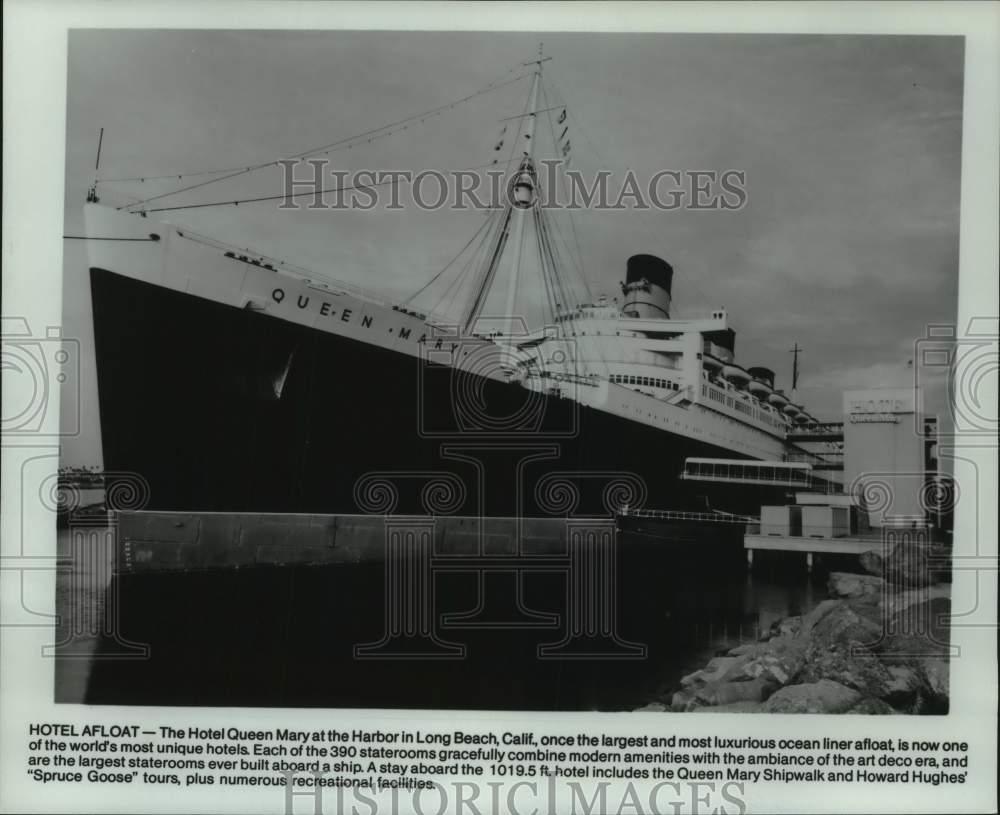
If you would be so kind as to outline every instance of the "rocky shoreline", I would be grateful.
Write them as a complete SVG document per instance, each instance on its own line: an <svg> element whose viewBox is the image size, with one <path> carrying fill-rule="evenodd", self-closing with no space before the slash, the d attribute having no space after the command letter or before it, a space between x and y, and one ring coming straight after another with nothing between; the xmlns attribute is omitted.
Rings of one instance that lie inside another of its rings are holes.
<svg viewBox="0 0 1000 815"><path fill-rule="evenodd" d="M713 658L707 665L683 678L679 690L644 707L640 711L783 713L946 714L949 706L948 653L948 616L950 612L950 566L948 549L935 545L898 543L885 558L876 551L863 553L859 560L866 573L831 572L828 581L829 597L806 615L789 617L777 622L758 641L741 644Z"/></svg>

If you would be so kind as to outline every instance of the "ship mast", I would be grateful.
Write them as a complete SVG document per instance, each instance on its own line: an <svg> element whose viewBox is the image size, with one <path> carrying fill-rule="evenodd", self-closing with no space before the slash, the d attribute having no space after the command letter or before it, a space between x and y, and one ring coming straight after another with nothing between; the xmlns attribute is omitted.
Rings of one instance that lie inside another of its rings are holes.
<svg viewBox="0 0 1000 815"><path fill-rule="evenodd" d="M515 310L521 270L524 229L524 222L527 216L527 210L534 204L535 186L535 170L533 158L534 133L538 103L538 95L542 70L542 63L552 58L543 57L543 49L540 43L538 57L534 60L523 63L525 65L535 65L529 97L527 114L522 136L524 146L514 190L515 197L514 204L514 233L513 237L514 255L513 264L508 283L506 309L504 315L507 320L506 337L513 337L517 328Z"/></svg>
<svg viewBox="0 0 1000 815"><path fill-rule="evenodd" d="M541 80L541 65L552 58L544 56L541 44L536 59L520 63L525 67L534 65L526 112L519 117L526 120L523 127L519 127L519 138L523 140L521 156L504 209L499 230L493 244L490 259L481 276L479 285L463 320L464 334L472 333L510 240L513 236L514 254L508 285L506 308L502 318L505 323L503 334L508 337L515 335L518 323L515 313L521 270L525 220L530 209L535 205L537 177L533 156L536 118Z"/></svg>
<svg viewBox="0 0 1000 815"><path fill-rule="evenodd" d="M797 388L799 376L799 367L798 363L799 359L799 355L803 350L796 341L793 347L789 352L793 354L793 364L792 383L791 394L793 401L798 401Z"/></svg>

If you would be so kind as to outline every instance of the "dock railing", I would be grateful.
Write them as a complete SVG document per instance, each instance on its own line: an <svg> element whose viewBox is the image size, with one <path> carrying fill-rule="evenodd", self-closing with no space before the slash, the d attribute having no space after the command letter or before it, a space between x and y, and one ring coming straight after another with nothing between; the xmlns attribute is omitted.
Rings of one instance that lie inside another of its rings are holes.
<svg viewBox="0 0 1000 815"><path fill-rule="evenodd" d="M698 512L674 510L636 509L631 508L626 505L619 512L620 516L628 517L683 521L720 523L743 524L759 524L759 517L749 516L723 512Z"/></svg>

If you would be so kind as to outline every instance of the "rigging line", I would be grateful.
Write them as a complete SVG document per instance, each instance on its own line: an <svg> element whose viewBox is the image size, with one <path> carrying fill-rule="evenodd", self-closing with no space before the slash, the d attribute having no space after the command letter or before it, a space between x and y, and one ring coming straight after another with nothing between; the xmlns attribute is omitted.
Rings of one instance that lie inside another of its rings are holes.
<svg viewBox="0 0 1000 815"><path fill-rule="evenodd" d="M609 165L604 160L586 131L575 115L571 107L565 101L565 97L560 89L556 87L555 82L551 80L551 75L549 80L552 81L553 90L563 99L563 103L566 107L569 116L580 130L580 131L591 150L605 169L610 169ZM681 268L675 268L675 273L679 273L692 288L700 294L706 303L718 302L716 298L707 296L705 292L698 284L694 275L689 274Z"/></svg>
<svg viewBox="0 0 1000 815"><path fill-rule="evenodd" d="M454 101L355 135L343 138L310 150L282 158L272 160L254 165L236 167L215 171L201 171L197 173L175 174L179 177L223 173L228 173L222 177L210 179L144 199L138 203L143 204L166 197L178 194L259 170L267 167L276 166L282 161L303 159L351 142L358 141L414 120L427 118L455 107L479 96L517 82L526 77L531 76L530 72L502 82L498 79L476 92ZM118 179L122 181L150 179L153 177L145 176L128 179ZM174 174L159 178L173 178Z"/></svg>
<svg viewBox="0 0 1000 815"><path fill-rule="evenodd" d="M466 266L463 275L468 275L467 279L473 281L473 291L477 290L481 280L488 254L496 241L502 228L503 216L503 210L493 210L487 219L491 224L490 228L481 241ZM461 285L465 285L464 279Z"/></svg>
<svg viewBox="0 0 1000 815"><path fill-rule="evenodd" d="M474 297L483 284L487 270L486 263L486 258L494 248L499 239L501 218L491 216L487 220L490 224L489 230L484 234L483 239L465 265L460 280L452 281L455 288L448 307L449 309L457 298L459 290L468 280L472 281L471 291ZM469 316L472 306L471 302L457 316L464 329L469 323ZM451 285L442 296L442 299L453 290Z"/></svg>
<svg viewBox="0 0 1000 815"><path fill-rule="evenodd" d="M435 311L443 303L445 303L441 310L443 314L450 315L452 309L468 273L478 253L478 250L463 266L460 273L449 285L445 290L435 305Z"/></svg>
<svg viewBox="0 0 1000 815"><path fill-rule="evenodd" d="M513 208L508 206L504 211L504 217L500 220L497 235L492 245L493 250L483 272L481 284L477 285L472 303L470 307L466 321L465 330L472 328L480 310L484 304L486 293L491 286L499 264L499 259L503 252L509 236L509 225Z"/></svg>
<svg viewBox="0 0 1000 815"><path fill-rule="evenodd" d="M484 238L477 247L475 251L464 265L460 274L447 289L441 297L442 302L449 293L451 293L447 303L444 307L445 314L450 314L453 307L465 283L467 282L469 273L474 267L483 250L487 243Z"/></svg>
<svg viewBox="0 0 1000 815"><path fill-rule="evenodd" d="M411 302L430 286L443 274L450 268L481 233L488 223L488 219L485 219L481 225L454 257L438 272L425 284L410 297L403 301L402 306Z"/></svg>
<svg viewBox="0 0 1000 815"><path fill-rule="evenodd" d="M536 224L535 229L536 249L541 260L541 277L544 289L545 296L542 311L542 327L551 324L556 324L554 313L554 296L551 290L551 286L549 278L545 268L544 254L541 245L541 238Z"/></svg>
<svg viewBox="0 0 1000 815"><path fill-rule="evenodd" d="M517 129L512 140L509 155L504 167L505 174L510 172L514 162L515 155L518 151L523 129L527 115L531 100L531 94L529 93L525 100L522 114L517 119ZM520 165L520 156L518 156L518 162Z"/></svg>
<svg viewBox="0 0 1000 815"><path fill-rule="evenodd" d="M549 264L550 268L549 277L553 293L554 301L553 308L554 312L558 317L559 306L565 306L569 298L565 290L555 261L551 259L551 255L549 255L550 260ZM545 238L545 229L544 224L540 224L541 240L544 246Z"/></svg>
<svg viewBox="0 0 1000 815"><path fill-rule="evenodd" d="M488 290L491 288L509 237L508 230L513 211L509 202L503 211L505 216L498 220L499 226L493 246L493 251L477 278L477 287L465 319L464 331L471 329L488 296ZM525 99L522 114L517 120L517 127L503 172L509 176L515 155L519 147L525 120L531 101L530 92ZM517 161L520 165L520 156Z"/></svg>
<svg viewBox="0 0 1000 815"><path fill-rule="evenodd" d="M577 252L577 257L573 256L567 244L567 249L571 257L578 266L582 278L586 279L584 262L572 209L569 205L569 196L565 174L564 172L561 176L561 185L567 202L568 214L573 234ZM553 151L557 152L558 148L555 133L555 128L551 111L557 108L549 108L549 99L545 84L540 81L541 89L545 106L550 110L547 116L551 136L553 141Z"/></svg>
<svg viewBox="0 0 1000 815"><path fill-rule="evenodd" d="M488 250L485 254L474 278L472 306L476 309L474 316L477 320L480 312L485 306L496 275L500 268L503 255L510 236L510 223L513 217L513 209L508 205L505 209L498 211L495 227L489 241Z"/></svg>
<svg viewBox="0 0 1000 815"><path fill-rule="evenodd" d="M247 203L255 203L278 200L290 200L305 196L320 196L327 193L366 189L392 185L398 183L400 179L394 178L381 182L328 187L291 194L284 193L275 195L229 200L135 210L132 214L145 213L150 213L223 206L236 206ZM459 172L471 171L493 166L491 163L478 165L460 169Z"/></svg>
<svg viewBox="0 0 1000 815"><path fill-rule="evenodd" d="M493 218L493 213L490 213L476 232L481 238L469 255L456 276L452 280L441 294L434 306L435 309L447 299L448 302L444 310L449 311L454 303L459 291L466 280L469 273L475 265L484 245L490 243L492 231L496 225Z"/></svg>
<svg viewBox="0 0 1000 815"><path fill-rule="evenodd" d="M568 256L573 260L573 253L560 225L557 220L551 219L550 228L565 247ZM590 303L594 301L593 293L586 278L577 267L575 278L582 286L585 297ZM554 248L558 254L558 245L554 243ZM575 266L575 261L571 266Z"/></svg>
<svg viewBox="0 0 1000 815"><path fill-rule="evenodd" d="M552 274L555 285L554 290L565 302L567 293L561 279L558 260L550 250L548 253L552 267ZM538 217L536 220L536 229L541 232L543 243L547 243L549 225L554 219L549 216L547 212L543 212L541 207L537 208ZM540 190L542 189L541 181L539 178L537 182ZM544 274L544 258L540 258L543 265L543 276ZM539 200L543 200L545 196L540 196Z"/></svg>
<svg viewBox="0 0 1000 815"><path fill-rule="evenodd" d="M494 246L498 238L501 220L500 211L490 212L486 220L490 228L484 233L482 239L465 265L459 280L455 280L455 289L453 297L449 302L449 307L457 298L459 289L470 279L473 283L472 289L474 293L481 284L485 274L485 261L490 248Z"/></svg>
<svg viewBox="0 0 1000 815"><path fill-rule="evenodd" d="M496 211L490 219L494 222L491 227L490 232L486 234L467 264L463 272L462 278L456 287L455 292L449 306L456 300L461 290L471 281L472 283L471 289L474 293L477 289L479 276L478 271L482 269L494 240L493 234L499 227L498 225L502 219L500 211ZM468 295L463 295L464 299L468 299Z"/></svg>
<svg viewBox="0 0 1000 815"><path fill-rule="evenodd" d="M546 253L540 253L543 277L548 276L553 293L553 297L558 297L565 301L565 293L561 284L557 262L552 256L550 251ZM540 247L544 250L548 217L539 207L536 211L535 225ZM546 273L546 258L548 258L550 271ZM555 306L559 301L554 299L553 306L553 313L556 313Z"/></svg>
<svg viewBox="0 0 1000 815"><path fill-rule="evenodd" d="M595 156L603 167L608 166L594 143L590 138L589 134L583 127L570 106L566 101L566 98L560 89L556 87L556 83L552 81L553 89L563 101L562 103L567 110L569 116L577 127Z"/></svg>
<svg viewBox="0 0 1000 815"><path fill-rule="evenodd" d="M480 228L479 233L486 226L491 227L482 236L477 246L463 265L460 272L451 282L434 305L434 311L443 303L450 293L451 297L444 308L445 314L449 313L468 274L475 264L484 247L489 243L489 235L495 225L490 218L486 218Z"/></svg>
<svg viewBox="0 0 1000 815"><path fill-rule="evenodd" d="M542 278L545 289L547 302L552 324L556 325L558 334L559 328L557 314L555 307L555 293L552 288L552 282L545 266L545 254L542 245L542 228L539 222L541 215L539 210L536 210L534 214L536 241L538 245L539 256L542 268Z"/></svg>
<svg viewBox="0 0 1000 815"><path fill-rule="evenodd" d="M523 257L525 241L525 231L522 226L519 231L519 238L518 245L515 249L515 257ZM513 336L514 320L515 315L523 318L524 329L528 330L528 320L525 314L518 315L514 314L510 315L502 315L501 316L507 319L509 323L510 336ZM512 301L516 312L518 296L520 293L519 279L515 279L515 283ZM525 218L525 213L521 212L518 217Z"/></svg>
<svg viewBox="0 0 1000 815"><path fill-rule="evenodd" d="M566 286L557 261L552 254L551 247L548 253L550 260L550 264L552 272L553 288L556 294L560 299L568 311L570 307L568 300L571 293ZM548 233L548 219L543 215L539 220L539 224L543 241L547 243Z"/></svg>
<svg viewBox="0 0 1000 815"><path fill-rule="evenodd" d="M574 299L579 299L577 292L572 284L573 281L566 276L562 271L562 265L559 261L555 266L555 270L564 298L568 299L571 295ZM553 257L555 263L558 259L558 253L552 250L550 219L546 217L542 220L543 229L546 240L550 247L550 252Z"/></svg>
<svg viewBox="0 0 1000 815"><path fill-rule="evenodd" d="M342 138L322 146L281 159L277 159L253 165L241 165L223 169L154 176L140 176L112 179L101 179L105 182L120 181L139 181L189 177L223 173L244 173L276 165L279 161L305 158L326 152L332 152L332 148L344 145L363 142L369 136L380 138L374 134L416 120L422 121L486 93L516 82L531 74L523 74L501 84L500 80L515 69L510 69L496 80L473 94L443 105L352 136ZM225 179L214 179L204 183L214 183ZM181 189L173 192L178 193L185 190Z"/></svg>

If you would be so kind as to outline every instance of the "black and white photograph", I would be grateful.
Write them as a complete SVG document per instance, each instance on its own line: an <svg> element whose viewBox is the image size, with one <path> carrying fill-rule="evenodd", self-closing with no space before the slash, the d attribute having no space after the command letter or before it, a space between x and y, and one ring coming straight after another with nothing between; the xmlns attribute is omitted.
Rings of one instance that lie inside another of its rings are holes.
<svg viewBox="0 0 1000 815"><path fill-rule="evenodd" d="M116 536L107 594L119 621L81 677L79 656L57 670L56 699L95 703L674 711L947 713L948 627L908 629L899 620L936 620L948 610L952 486L936 447L946 370L920 358L921 344L947 345L925 329L956 320L963 45L960 37L494 34L412 32L70 31L67 136L65 315L93 330L93 347L80 346L79 446L61 451L65 494L96 499L67 509L67 520L115 513ZM149 659L99 659L149 648Z"/></svg>
<svg viewBox="0 0 1000 815"><path fill-rule="evenodd" d="M363 793L437 788L442 811L467 811L443 778L507 777L507 784L586 776L638 789L639 779L705 783L667 807L583 798L565 811L760 811L753 784L810 782L820 812L825 785L960 787L986 765L948 723L967 704L955 667L972 654L955 627L976 627L996 583L995 505L980 485L996 482L997 305L983 299L965 307L970 155L969 42L960 30L768 29L585 30L563 8L556 28L517 23L492 30L304 25L91 25L66 29L60 187L44 193L62 203L60 325L51 327L4 308L4 435L21 498L52 519L54 558L19 524L20 626L51 626L41 693L51 707L25 730L29 782L175 794L186 808L202 786L271 786L271 811L321 811L319 786L338 786L324 811L384 811ZM24 587L51 564L50 614L27 602ZM940 721L946 741L908 741ZM994 453L991 472L966 447ZM203 750L233 761L189 760Z"/></svg>

